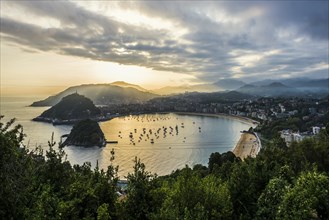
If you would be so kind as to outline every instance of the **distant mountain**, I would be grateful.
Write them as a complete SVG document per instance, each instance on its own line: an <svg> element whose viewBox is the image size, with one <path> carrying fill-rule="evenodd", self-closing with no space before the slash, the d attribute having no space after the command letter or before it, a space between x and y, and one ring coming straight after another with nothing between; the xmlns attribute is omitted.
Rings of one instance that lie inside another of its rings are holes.
<svg viewBox="0 0 329 220"><path fill-rule="evenodd" d="M268 88L279 89L283 89L281 88L285 89L290 88L282 83L278 82L274 82L272 83L268 84L270 85L264 86L262 87L265 88L267 87Z"/></svg>
<svg viewBox="0 0 329 220"><path fill-rule="evenodd" d="M148 90L138 85L132 84L122 81L116 81L109 84L112 85L122 87L127 87L134 88L140 91L146 92L150 92Z"/></svg>
<svg viewBox="0 0 329 220"><path fill-rule="evenodd" d="M218 81L212 84L215 85L220 88L217 89L224 90L234 90L239 88L246 84L242 81L233 79L223 79Z"/></svg>
<svg viewBox="0 0 329 220"><path fill-rule="evenodd" d="M245 84L245 85L239 88L238 90L244 90L253 89L257 88L257 86L250 84Z"/></svg>
<svg viewBox="0 0 329 220"><path fill-rule="evenodd" d="M236 90L236 91L247 94L252 95L265 97L267 96L271 97L272 96L282 96L286 97L293 96L298 96L302 94L298 89L290 87L287 86L282 83L278 82L273 82L269 84L262 86L257 86L249 84L245 85L242 87Z"/></svg>
<svg viewBox="0 0 329 220"><path fill-rule="evenodd" d="M180 86L169 86L163 87L159 89L155 89L151 91L156 94L163 95L178 94L188 92L192 92L193 90L193 88L191 86L187 85L184 85Z"/></svg>
<svg viewBox="0 0 329 220"><path fill-rule="evenodd" d="M303 96L308 95L306 96L323 97L329 93L329 78L321 79L299 78L289 78L291 79L267 80L258 81L251 84L259 87L264 87L266 95L271 95L269 96L277 95L283 93L288 93L281 95L288 96ZM280 89L280 91L267 91L270 89L265 87L268 87ZM236 91L245 92L242 87ZM254 91L252 93L258 93L261 91Z"/></svg>
<svg viewBox="0 0 329 220"><path fill-rule="evenodd" d="M257 81L250 83L250 85L257 86L265 86L270 84L274 82L278 82L278 80L268 79L264 79L266 80Z"/></svg>
<svg viewBox="0 0 329 220"><path fill-rule="evenodd" d="M286 84L290 86L292 86L302 88L328 88L329 86L329 78L325 79L312 79L304 78L301 80L288 80Z"/></svg>
<svg viewBox="0 0 329 220"><path fill-rule="evenodd" d="M166 95L179 94L187 92L215 92L229 90L233 90L245 85L245 83L241 81L233 79L224 79L218 81L214 83L209 83L193 85L170 86L169 86L154 90L151 92L162 95Z"/></svg>
<svg viewBox="0 0 329 220"><path fill-rule="evenodd" d="M242 93L235 91L231 91L223 93L222 92L222 97L223 99L232 100L238 100L251 99L255 97L252 95Z"/></svg>
<svg viewBox="0 0 329 220"><path fill-rule="evenodd" d="M89 84L85 85L82 85L70 87L64 91L40 101L35 102L30 106L52 106L58 103L64 97L68 95L76 92L80 94L85 96L93 101L97 105L119 104L138 103L147 101L157 96L157 95L149 92L145 92L131 87L124 87L108 84Z"/></svg>
<svg viewBox="0 0 329 220"><path fill-rule="evenodd" d="M322 95L328 93L329 83L329 79L321 79L299 78L291 78L289 79L277 79L279 80L267 79L263 80L254 82L247 84L241 80L231 79L223 79L213 83L192 85L173 86L165 87L151 91L157 94L164 95L168 95L179 94L187 92L210 92L227 91L227 90L231 91L235 90L241 92L249 92L249 94L258 95L265 95L259 91L261 89L255 89L262 86L266 96L281 95L281 93L287 92L292 94L282 94L288 96L303 95L308 94L313 95ZM274 89L281 89L281 91L274 91ZM252 89L256 91L252 91L251 86L257 87Z"/></svg>
<svg viewBox="0 0 329 220"><path fill-rule="evenodd" d="M43 112L40 116L35 119L35 121L43 121L64 120L77 120L98 117L101 115L100 109L95 106L92 101L84 96L74 93L61 99L61 101L47 110Z"/></svg>

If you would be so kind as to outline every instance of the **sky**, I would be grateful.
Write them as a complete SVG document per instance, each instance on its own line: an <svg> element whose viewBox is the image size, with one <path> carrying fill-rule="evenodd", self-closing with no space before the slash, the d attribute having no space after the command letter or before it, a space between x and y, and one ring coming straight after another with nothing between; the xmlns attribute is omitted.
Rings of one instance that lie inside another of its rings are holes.
<svg viewBox="0 0 329 220"><path fill-rule="evenodd" d="M329 63L328 59L329 41L328 30L329 22L329 1L195 1L43 1L39 0L29 1L11 1L1 0L1 95L38 94L52 94L72 85L95 83L109 83L115 81L125 81L141 85L149 89L185 84L209 83L228 78L251 82L266 79L276 79L302 77L317 78L328 78Z"/></svg>

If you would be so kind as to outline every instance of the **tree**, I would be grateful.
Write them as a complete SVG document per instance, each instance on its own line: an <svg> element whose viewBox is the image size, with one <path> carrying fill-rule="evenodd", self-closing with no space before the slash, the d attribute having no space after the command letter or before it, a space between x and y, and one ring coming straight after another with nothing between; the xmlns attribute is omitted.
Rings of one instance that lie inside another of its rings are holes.
<svg viewBox="0 0 329 220"><path fill-rule="evenodd" d="M0 116L0 192L0 219L24 219L25 206L24 205L29 199L27 187L31 181L31 174L32 172L31 167L33 162L31 157L27 154L28 152L26 148L22 144L24 136L22 126L18 125L12 127L16 119L12 119L6 123L1 122L5 116Z"/></svg>
<svg viewBox="0 0 329 220"><path fill-rule="evenodd" d="M304 172L299 176L295 185L284 195L283 200L279 207L277 217L279 219L329 219L329 178L327 175L318 173L317 171L311 171L309 172Z"/></svg>
<svg viewBox="0 0 329 220"><path fill-rule="evenodd" d="M271 220L276 218L277 211L280 204L286 192L288 191L289 187L289 183L285 180L284 179L275 177L275 178L271 179L266 188L262 193L257 202L257 207L258 209L256 215L258 220L259 219L267 219Z"/></svg>
<svg viewBox="0 0 329 220"><path fill-rule="evenodd" d="M222 182L219 178L213 175L209 175L203 178L197 173L186 167L182 171L175 180L164 181L162 188L165 193L166 191L165 198L159 211L152 216L152 219L218 219L229 219L232 215L232 205L229 191L226 183Z"/></svg>
<svg viewBox="0 0 329 220"><path fill-rule="evenodd" d="M136 157L134 160L135 165L134 166L134 172L128 174L127 179L128 180L127 197L126 201L124 203L125 210L127 215L126 218L129 219L147 219L152 207L151 183L150 182L155 176L145 170L145 165Z"/></svg>

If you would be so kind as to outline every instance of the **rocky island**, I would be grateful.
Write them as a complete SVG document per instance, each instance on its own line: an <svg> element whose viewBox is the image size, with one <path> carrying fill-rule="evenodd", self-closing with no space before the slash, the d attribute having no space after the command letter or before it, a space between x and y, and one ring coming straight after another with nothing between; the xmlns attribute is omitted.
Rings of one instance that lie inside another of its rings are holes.
<svg viewBox="0 0 329 220"><path fill-rule="evenodd" d="M70 133L67 137L67 139L60 145L63 147L69 145L81 146L86 147L91 147L96 146L101 147L105 146L106 142L104 135L100 127L97 122L89 119L84 120L78 122L78 123L74 125Z"/></svg>
<svg viewBox="0 0 329 220"><path fill-rule="evenodd" d="M96 107L92 101L84 96L74 93L62 98L60 102L53 106L49 109L45 111L39 116L32 120L37 121L47 122L55 124L73 124L79 121L86 119L92 119L96 121L105 120L101 113L100 109Z"/></svg>

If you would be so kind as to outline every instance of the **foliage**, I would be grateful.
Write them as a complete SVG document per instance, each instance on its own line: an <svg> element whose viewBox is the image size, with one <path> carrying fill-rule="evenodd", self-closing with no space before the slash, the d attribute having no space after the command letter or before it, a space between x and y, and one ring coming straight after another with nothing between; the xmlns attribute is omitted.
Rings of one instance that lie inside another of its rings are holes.
<svg viewBox="0 0 329 220"><path fill-rule="evenodd" d="M67 145L88 146L97 146L102 147L104 143L105 138L103 133L98 123L95 121L88 119L81 121L74 125L69 135L63 144L63 145Z"/></svg>
<svg viewBox="0 0 329 220"><path fill-rule="evenodd" d="M63 97L61 101L52 107L41 114L41 117L57 119L65 120L72 119L83 119L92 117L100 115L100 110L94 105L92 101L84 96L75 93L64 97Z"/></svg>
<svg viewBox="0 0 329 220"><path fill-rule="evenodd" d="M152 216L153 219L226 219L230 217L232 213L232 204L230 201L230 194L227 185L217 177L210 175L204 178L200 176L187 167L182 172L174 181L164 181L161 189L165 192L165 198L159 211Z"/></svg>
<svg viewBox="0 0 329 220"><path fill-rule="evenodd" d="M278 219L287 219L291 217L289 216L294 216L295 219L329 219L329 178L327 175L321 174L316 171L312 171L310 172L303 172L298 178L295 185L288 192L284 194L283 200L279 206L278 215Z"/></svg>
<svg viewBox="0 0 329 220"><path fill-rule="evenodd" d="M106 171L92 168L90 163L72 166L66 159L63 149L56 149L56 144L52 139L49 143L49 148L44 154L41 148L30 151L23 146L22 141L24 137L22 127L18 125L13 127L14 119L6 123L0 123L0 219L135 219L328 219L329 201L329 125L315 137L287 147L277 136L261 151L256 158L248 158L242 161L230 152L224 153L214 153L210 155L208 167L198 164L192 169L188 167L178 170L167 176L158 177L147 171L145 166L139 159L135 158L134 171L127 176L128 185L126 194L118 198L118 167L113 166L114 152L112 151L111 164Z"/></svg>
<svg viewBox="0 0 329 220"><path fill-rule="evenodd" d="M152 198L150 190L151 190L151 181L155 176L145 170L145 165L136 157L134 160L135 165L134 166L134 173L129 173L127 177L128 183L127 195L127 199L124 204L125 209L127 214L126 219L147 219L148 214L151 210L152 204Z"/></svg>
<svg viewBox="0 0 329 220"><path fill-rule="evenodd" d="M12 120L5 124L0 123L0 141L1 145L0 172L0 219L85 219L89 218L93 219L99 216L103 219L107 216L111 218L116 216L117 190L117 168L111 164L106 171L97 169L92 170L89 162L81 166L75 164L73 168L68 161L66 161L64 152L60 147L58 151L54 150L55 142L50 140L49 144L49 148L44 156L42 150L38 149L33 151L29 151L22 145L23 133L21 126L16 126L12 129L10 129L15 120ZM107 215L103 214L106 208Z"/></svg>

